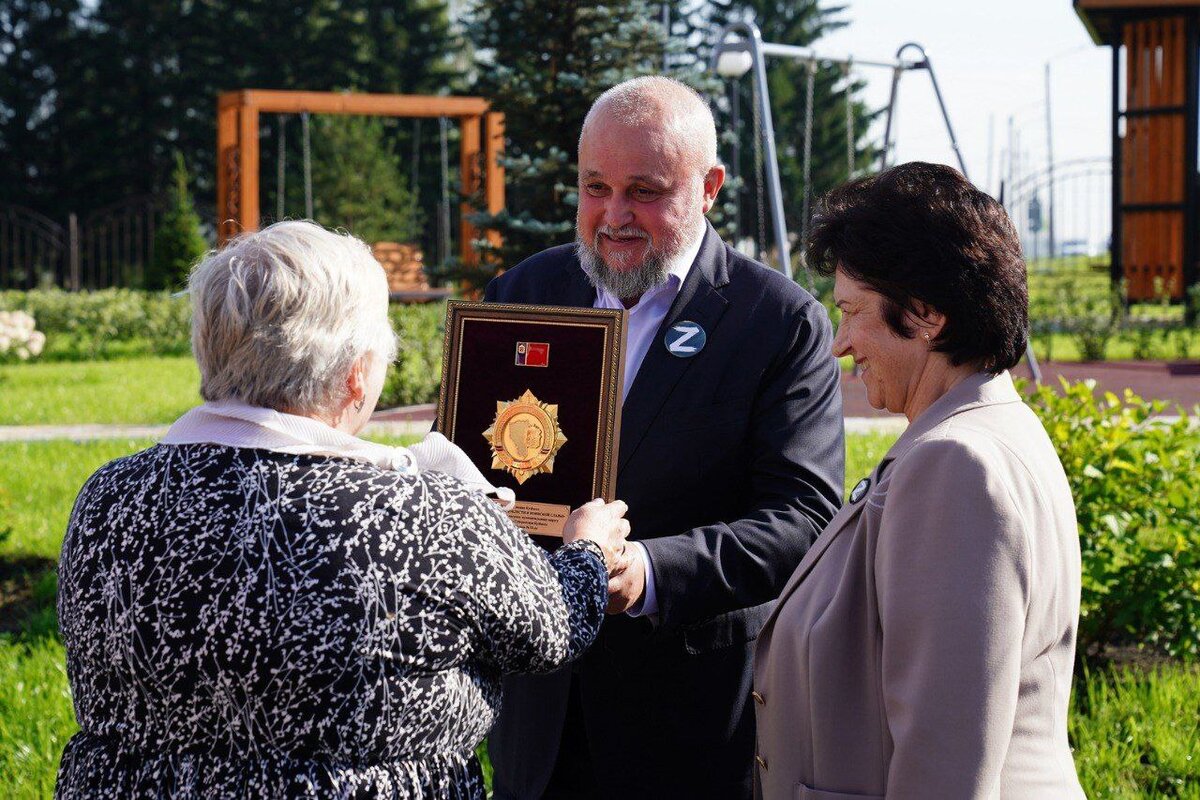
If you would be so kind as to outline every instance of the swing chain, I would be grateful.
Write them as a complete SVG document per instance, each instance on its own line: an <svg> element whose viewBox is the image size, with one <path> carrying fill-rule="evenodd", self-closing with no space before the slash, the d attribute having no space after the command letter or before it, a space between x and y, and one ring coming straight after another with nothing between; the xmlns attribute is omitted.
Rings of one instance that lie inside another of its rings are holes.
<svg viewBox="0 0 1200 800"><path fill-rule="evenodd" d="M285 215L286 171L286 142L285 131L286 117L281 114L276 117L278 126L277 143L277 184L276 221L283 220Z"/></svg>
<svg viewBox="0 0 1200 800"><path fill-rule="evenodd" d="M811 183L811 164L813 129L815 82L818 66L815 61L809 61L806 83L806 100L803 145L803 195L801 213L800 252L800 261L808 277L806 249L809 227L809 218L812 194Z"/></svg>
<svg viewBox="0 0 1200 800"><path fill-rule="evenodd" d="M846 139L847 169L847 180L853 179L856 165L856 138L854 120L852 72L853 60L849 59L843 64L843 73L845 80L845 117Z"/></svg>
<svg viewBox="0 0 1200 800"><path fill-rule="evenodd" d="M312 185L311 163L310 128L310 114L306 111L301 111L303 151L304 190L305 198L305 207L306 219L312 220L314 218Z"/></svg>

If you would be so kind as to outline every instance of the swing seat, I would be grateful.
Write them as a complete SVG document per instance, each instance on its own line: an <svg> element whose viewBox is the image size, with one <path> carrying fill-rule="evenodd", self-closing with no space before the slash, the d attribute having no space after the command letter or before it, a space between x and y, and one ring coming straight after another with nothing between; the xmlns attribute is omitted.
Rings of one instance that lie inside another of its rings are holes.
<svg viewBox="0 0 1200 800"><path fill-rule="evenodd" d="M428 280L423 268L423 253L417 245L391 242L379 242L372 245L372 254L383 267L387 278L390 301L398 303L423 303L436 301L448 298L452 293L450 289L430 287Z"/></svg>

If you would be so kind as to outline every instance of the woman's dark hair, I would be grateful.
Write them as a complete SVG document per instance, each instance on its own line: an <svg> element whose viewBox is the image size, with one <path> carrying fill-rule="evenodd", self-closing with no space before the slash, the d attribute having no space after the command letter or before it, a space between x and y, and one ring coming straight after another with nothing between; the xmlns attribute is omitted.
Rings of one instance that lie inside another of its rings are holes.
<svg viewBox="0 0 1200 800"><path fill-rule="evenodd" d="M837 268L885 297L884 320L899 335L910 339L917 333L905 321L905 311L915 311L919 301L946 316L945 326L934 342L934 349L946 353L953 364L976 363L994 374L1017 365L1026 348L1028 325L1028 300L1026 270L1018 236L1002 206L950 167L913 161L849 183L830 191L820 200L812 221L807 246L808 262L820 273L829 277Z"/></svg>

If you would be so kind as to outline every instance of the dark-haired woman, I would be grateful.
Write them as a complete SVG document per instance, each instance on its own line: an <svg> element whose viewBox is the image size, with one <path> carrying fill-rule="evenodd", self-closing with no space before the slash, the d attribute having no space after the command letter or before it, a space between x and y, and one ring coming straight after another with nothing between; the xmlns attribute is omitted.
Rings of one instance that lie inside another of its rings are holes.
<svg viewBox="0 0 1200 800"><path fill-rule="evenodd" d="M814 800L862 798L1082 798L1068 742L1066 724L1079 609L1080 557L1073 504L1064 472L1043 427L1017 394L1007 370L1018 362L1026 342L1027 298L1025 270L1016 233L1000 205L948 167L912 162L830 192L816 214L809 244L810 261L835 277L835 300L843 315L833 350L858 362L872 406L906 414L911 424L876 469L859 483L792 576L758 641L755 671L759 786L763 797Z"/></svg>

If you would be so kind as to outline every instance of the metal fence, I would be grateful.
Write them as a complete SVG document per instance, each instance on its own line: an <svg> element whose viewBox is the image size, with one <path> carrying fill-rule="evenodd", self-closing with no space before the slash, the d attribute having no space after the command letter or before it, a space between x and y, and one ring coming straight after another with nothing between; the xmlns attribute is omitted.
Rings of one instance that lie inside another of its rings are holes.
<svg viewBox="0 0 1200 800"><path fill-rule="evenodd" d="M1099 265L1106 264L1111 244L1112 222L1111 206L1112 192L1112 167L1109 158L1087 158L1060 162L1027 174L1016 180L1006 193L1005 206L1020 235L1026 259L1032 265L1049 265L1051 259L1092 259Z"/></svg>
<svg viewBox="0 0 1200 800"><path fill-rule="evenodd" d="M30 288L39 284L42 275L61 276L65 270L70 248L67 229L49 218L27 208L0 203L0 289Z"/></svg>
<svg viewBox="0 0 1200 800"><path fill-rule="evenodd" d="M50 285L70 290L144 286L148 267L153 262L155 236L163 211L163 199L156 196L135 196L80 216L70 212L61 223L25 207L0 203L0 289L26 289Z"/></svg>

